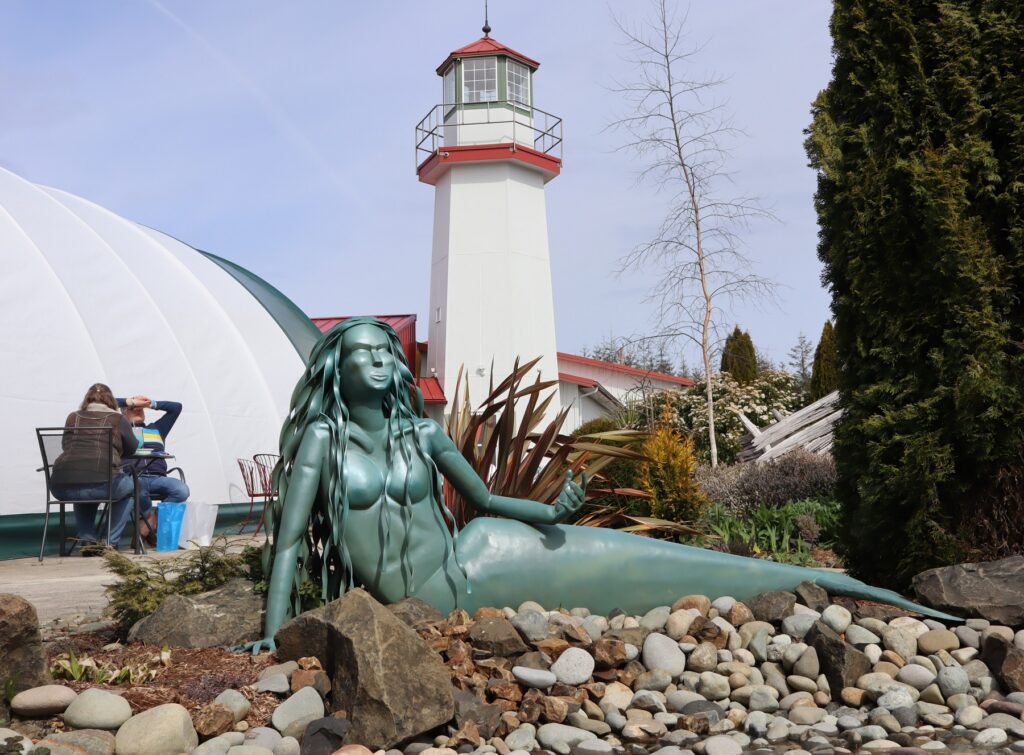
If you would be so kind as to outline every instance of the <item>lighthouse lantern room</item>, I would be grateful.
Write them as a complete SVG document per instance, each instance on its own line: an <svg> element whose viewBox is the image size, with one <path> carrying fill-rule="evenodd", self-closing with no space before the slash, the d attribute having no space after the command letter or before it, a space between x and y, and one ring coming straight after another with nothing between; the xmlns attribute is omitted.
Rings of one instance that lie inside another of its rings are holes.
<svg viewBox="0 0 1024 755"><path fill-rule="evenodd" d="M538 367L541 379L557 381L558 374L544 188L561 171L562 124L559 118L535 107L533 82L539 63L490 37L486 24L483 38L451 52L436 70L442 81L442 100L416 126L416 161L419 180L435 187L427 369L438 378L450 403L461 399L454 392L461 368L473 403L483 401L489 390L511 372L517 357L522 363L540 356ZM551 415L558 411L557 398L548 409Z"/></svg>

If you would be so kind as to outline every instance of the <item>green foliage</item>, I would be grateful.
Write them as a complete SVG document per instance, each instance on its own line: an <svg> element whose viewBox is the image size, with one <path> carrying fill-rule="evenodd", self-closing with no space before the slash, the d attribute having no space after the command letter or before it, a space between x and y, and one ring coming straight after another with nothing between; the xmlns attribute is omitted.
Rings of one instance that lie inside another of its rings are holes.
<svg viewBox="0 0 1024 755"><path fill-rule="evenodd" d="M809 386L810 400L815 401L838 389L838 359L833 327L831 321L827 320L824 325L818 345L815 351Z"/></svg>
<svg viewBox="0 0 1024 755"><path fill-rule="evenodd" d="M126 684L134 685L143 684L155 678L158 670L156 666L148 662L130 663L120 666L104 662L97 663L94 659L87 657L79 659L73 651L57 656L49 670L54 678L65 678L75 681L88 681L96 683L113 685Z"/></svg>
<svg viewBox="0 0 1024 755"><path fill-rule="evenodd" d="M692 435L682 435L671 423L670 407L665 404L663 422L653 430L643 444L642 452L647 459L638 464L638 480L640 487L650 494L648 501L651 516L671 521L692 523L700 519L708 503L707 498L694 478L696 463Z"/></svg>
<svg viewBox="0 0 1024 755"><path fill-rule="evenodd" d="M16 676L6 680L4 687L4 697L5 703L9 706L17 692L16 686L17 684L17 680Z"/></svg>
<svg viewBox="0 0 1024 755"><path fill-rule="evenodd" d="M964 531L987 537L970 526L979 507L994 521L1004 520L1005 483L1021 465L1019 428L1024 426L1024 296L1024 191L1020 190L1024 167L1024 17L1017 2L994 0L921 3L910 0L836 0L831 23L834 59L832 81L816 100L806 148L818 175L819 254L832 298L843 420L837 429L834 446L844 518L842 549L852 573L865 580L900 589L916 572L957 560L992 543L963 540Z"/></svg>
<svg viewBox="0 0 1024 755"><path fill-rule="evenodd" d="M724 507L716 504L708 508L704 518L705 536L696 541L706 546L717 547L736 554L770 559L775 561L800 565L813 565L811 546L829 548L833 546L838 532L840 517L840 505L833 499L809 499L787 503L779 508L762 506L744 515L737 515Z"/></svg>
<svg viewBox="0 0 1024 755"><path fill-rule="evenodd" d="M181 556L167 559L142 559L134 561L112 549L105 549L103 556L107 568L120 578L105 589L109 599L109 610L121 631L127 631L136 622L154 611L171 594L190 595L208 591L225 584L231 578L248 576L247 562L241 553L229 553L227 539L221 538L209 546L192 550Z"/></svg>
<svg viewBox="0 0 1024 755"><path fill-rule="evenodd" d="M742 386L726 371L712 377L712 387L715 398L715 419L719 461L723 463L731 462L739 451L741 439L747 432L735 411L741 411L760 428L776 421L772 409L788 414L801 406L800 394L793 376L785 372L772 370L763 372L752 382ZM670 402L676 418L677 428L682 432L692 434L698 459L702 463L709 462L709 447L705 380L701 380L687 391L657 394L653 400L659 417L661 402Z"/></svg>
<svg viewBox="0 0 1024 755"><path fill-rule="evenodd" d="M728 373L740 384L747 384L756 379L759 369L759 362L757 353L749 333L741 330L737 324L734 330L727 338L723 347L720 370Z"/></svg>
<svg viewBox="0 0 1024 755"><path fill-rule="evenodd" d="M808 499L834 499L836 487L836 467L831 455L796 450L770 462L723 465L713 468L704 464L697 469L696 478L701 487L713 503L720 505L735 514L742 514L760 507L779 508L790 502Z"/></svg>

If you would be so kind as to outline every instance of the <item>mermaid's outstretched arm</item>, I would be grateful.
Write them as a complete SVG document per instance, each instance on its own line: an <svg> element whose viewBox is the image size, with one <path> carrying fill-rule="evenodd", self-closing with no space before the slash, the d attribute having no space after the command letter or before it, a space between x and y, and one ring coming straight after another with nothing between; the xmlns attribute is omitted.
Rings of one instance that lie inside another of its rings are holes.
<svg viewBox="0 0 1024 755"><path fill-rule="evenodd" d="M263 648L275 650L274 635L288 617L291 593L302 539L309 526L310 513L318 491L322 465L330 446L329 432L326 426L318 423L309 426L304 432L288 482L287 491L282 504L281 520L275 534L274 553L264 626L264 638L250 645L254 654Z"/></svg>
<svg viewBox="0 0 1024 755"><path fill-rule="evenodd" d="M529 500L492 495L477 473L461 454L453 442L437 423L429 422L424 425L432 457L440 472L471 505L483 512L496 514L521 521L542 524L556 524L564 521L580 508L584 501L586 480L584 476L582 486L573 481L571 472L567 472L567 476L558 500L553 506Z"/></svg>

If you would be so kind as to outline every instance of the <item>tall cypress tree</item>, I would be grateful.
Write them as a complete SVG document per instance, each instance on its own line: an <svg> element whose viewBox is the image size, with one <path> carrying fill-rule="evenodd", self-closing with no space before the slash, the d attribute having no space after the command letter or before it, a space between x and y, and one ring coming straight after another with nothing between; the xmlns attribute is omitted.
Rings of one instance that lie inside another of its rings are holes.
<svg viewBox="0 0 1024 755"><path fill-rule="evenodd" d="M832 322L827 320L824 325L818 345L815 352L809 386L810 397L813 402L836 390L838 386L838 360Z"/></svg>
<svg viewBox="0 0 1024 755"><path fill-rule="evenodd" d="M756 350L749 333L741 330L737 324L734 330L727 338L723 347L720 370L729 373L738 383L745 384L751 382L758 376L758 362Z"/></svg>
<svg viewBox="0 0 1024 755"><path fill-rule="evenodd" d="M1020 4L1007 0L836 0L831 23L834 52L833 79L815 102L806 148L819 177L815 201L820 227L819 253L832 297L837 351L844 368L838 379L844 413L834 444L844 516L842 548L850 571L866 579L901 588L918 571L985 550L991 545L970 539L979 502L986 502L994 519L1005 515L1009 492L998 481L1011 478L1019 459L1024 407L1021 340L1024 332L1024 304L1016 293L1024 282L1024 218L1022 113L1024 21Z"/></svg>

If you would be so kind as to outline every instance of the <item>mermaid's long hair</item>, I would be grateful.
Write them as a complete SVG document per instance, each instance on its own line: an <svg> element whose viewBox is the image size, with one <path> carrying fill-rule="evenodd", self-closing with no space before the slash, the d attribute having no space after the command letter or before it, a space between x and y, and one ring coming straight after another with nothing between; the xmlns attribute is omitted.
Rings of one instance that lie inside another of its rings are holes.
<svg viewBox="0 0 1024 755"><path fill-rule="evenodd" d="M303 610L302 601L317 595L323 603L338 598L353 582L353 568L344 537L349 502L345 457L349 441L349 410L341 391L339 368L343 355L342 342L346 332L359 325L374 325L387 336L388 350L396 363L391 384L383 400L383 410L388 423L384 496L391 482L394 460L401 456L408 474L413 458L419 458L430 471L432 493L445 536L449 537L448 555L454 552L444 519L454 522L443 501L439 473L429 455L421 446L414 422L423 415L423 398L415 382L397 334L388 324L371 317L349 318L335 326L318 341L311 352L306 368L293 393L289 414L280 436L280 461L272 474L275 494L268 508L268 530L273 532L276 543L291 474L304 433L311 424L323 423L330 431L328 495L325 501L317 490L296 569L292 592L292 606L295 616ZM401 563L407 594L415 590L415 572L408 558L408 542L402 542ZM380 505L379 535L386 552L390 534L386 506ZM269 543L264 552L264 571L268 582L274 558L273 548ZM401 509L404 531L408 531L409 505L403 505ZM406 504L410 504L407 478L403 483Z"/></svg>

